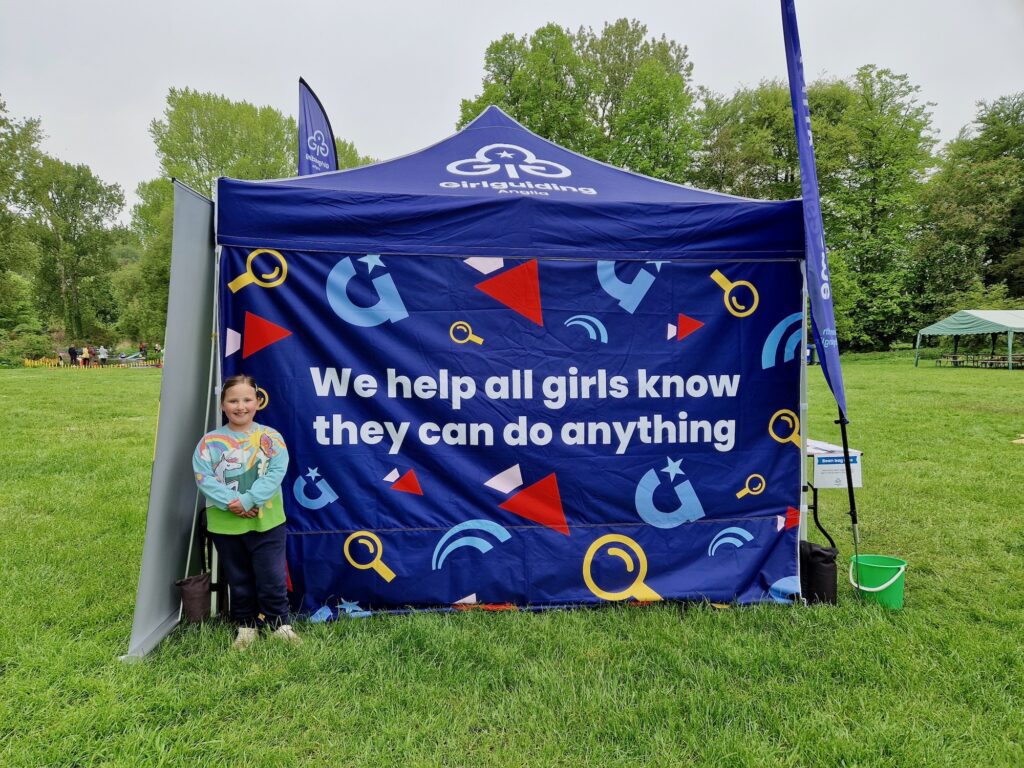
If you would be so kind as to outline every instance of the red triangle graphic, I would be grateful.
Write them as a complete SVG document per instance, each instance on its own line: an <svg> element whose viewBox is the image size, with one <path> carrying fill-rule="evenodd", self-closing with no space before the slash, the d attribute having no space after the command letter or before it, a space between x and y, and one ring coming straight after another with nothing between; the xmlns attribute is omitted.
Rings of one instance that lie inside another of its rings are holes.
<svg viewBox="0 0 1024 768"><path fill-rule="evenodd" d="M501 303L517 312L538 325L543 326L538 267L537 260L532 260L479 283L475 287Z"/></svg>
<svg viewBox="0 0 1024 768"><path fill-rule="evenodd" d="M265 319L247 311L244 322L243 359L292 334L292 332Z"/></svg>
<svg viewBox="0 0 1024 768"><path fill-rule="evenodd" d="M410 469L400 478L391 485L391 489L398 491L422 496L423 492L413 469Z"/></svg>
<svg viewBox="0 0 1024 768"><path fill-rule="evenodd" d="M562 506L556 477L554 473L526 488L499 505L501 508L525 518L541 524L566 535L570 534Z"/></svg>
<svg viewBox="0 0 1024 768"><path fill-rule="evenodd" d="M789 505L786 512L784 529L788 530L794 527L798 527L800 523L800 510Z"/></svg>
<svg viewBox="0 0 1024 768"><path fill-rule="evenodd" d="M678 341L683 339L695 331L704 326L703 322L699 321L680 313L678 317L676 339Z"/></svg>

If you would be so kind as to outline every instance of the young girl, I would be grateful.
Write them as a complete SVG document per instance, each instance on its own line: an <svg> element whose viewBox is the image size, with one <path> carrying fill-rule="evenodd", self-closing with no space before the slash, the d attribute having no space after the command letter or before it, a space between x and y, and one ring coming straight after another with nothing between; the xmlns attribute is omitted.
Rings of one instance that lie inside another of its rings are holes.
<svg viewBox="0 0 1024 768"><path fill-rule="evenodd" d="M270 628L272 637L300 645L301 640L289 624L285 566L285 513L280 488L287 469L289 457L284 441L278 431L254 422L257 406L256 382L250 375L236 375L225 380L221 392L221 407L228 423L206 434L195 448L193 466L198 487L211 504L207 510L207 526L219 554L230 589L230 615L240 628L232 647L242 651L256 640L260 623Z"/></svg>

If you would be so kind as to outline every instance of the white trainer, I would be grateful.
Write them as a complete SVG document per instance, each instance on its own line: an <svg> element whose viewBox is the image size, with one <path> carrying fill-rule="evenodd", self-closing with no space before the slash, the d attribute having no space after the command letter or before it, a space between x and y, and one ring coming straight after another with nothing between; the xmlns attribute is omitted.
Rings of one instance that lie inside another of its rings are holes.
<svg viewBox="0 0 1024 768"><path fill-rule="evenodd" d="M293 645L298 646L302 644L302 639L293 629L291 625L286 624L282 624L271 633L271 637L280 640L287 642Z"/></svg>
<svg viewBox="0 0 1024 768"><path fill-rule="evenodd" d="M251 627L239 627L236 637L232 644L232 649L240 651L245 650L257 640L258 636L258 629Z"/></svg>

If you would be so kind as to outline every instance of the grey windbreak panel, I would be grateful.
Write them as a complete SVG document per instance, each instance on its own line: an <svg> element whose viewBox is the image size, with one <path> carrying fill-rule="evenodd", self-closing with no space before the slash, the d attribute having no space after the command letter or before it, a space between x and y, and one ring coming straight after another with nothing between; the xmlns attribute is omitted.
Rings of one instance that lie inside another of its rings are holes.
<svg viewBox="0 0 1024 768"><path fill-rule="evenodd" d="M145 540L132 632L127 657L142 657L152 650L179 622L180 597L174 582L186 573L197 494L191 466L191 453L206 429L208 419L213 337L215 251L214 244L214 204L178 181L174 181L174 216L164 363L161 387L157 437L152 471Z"/></svg>

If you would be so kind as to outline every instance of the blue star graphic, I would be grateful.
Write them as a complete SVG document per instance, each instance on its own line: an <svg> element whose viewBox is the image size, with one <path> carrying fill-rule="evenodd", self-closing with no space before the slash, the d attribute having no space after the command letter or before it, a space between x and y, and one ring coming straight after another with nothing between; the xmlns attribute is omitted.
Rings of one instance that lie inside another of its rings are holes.
<svg viewBox="0 0 1024 768"><path fill-rule="evenodd" d="M681 468L681 459L673 461L671 458L667 457L667 466L661 470L669 475L669 480L674 480L677 475L684 474L683 470Z"/></svg>
<svg viewBox="0 0 1024 768"><path fill-rule="evenodd" d="M338 607L340 613L349 614L361 611L361 609L357 602L350 602L342 600Z"/></svg>
<svg viewBox="0 0 1024 768"><path fill-rule="evenodd" d="M318 468L308 468L308 471L305 476L308 477L311 482L315 482L320 475L318 472Z"/></svg>
<svg viewBox="0 0 1024 768"><path fill-rule="evenodd" d="M383 268L384 265L379 254L369 254L358 259L368 265L368 273L372 273L373 269L378 266Z"/></svg>

